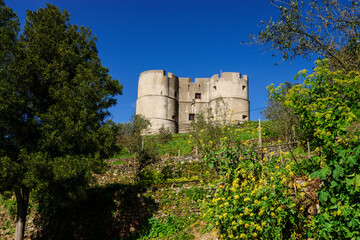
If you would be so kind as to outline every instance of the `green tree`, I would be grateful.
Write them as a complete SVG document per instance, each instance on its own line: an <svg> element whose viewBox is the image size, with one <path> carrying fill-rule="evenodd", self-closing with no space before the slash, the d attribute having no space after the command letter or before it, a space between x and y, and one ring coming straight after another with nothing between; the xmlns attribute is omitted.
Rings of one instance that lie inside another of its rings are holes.
<svg viewBox="0 0 360 240"><path fill-rule="evenodd" d="M300 130L305 133L302 140L310 140L313 146L321 147L326 155L332 154L335 147L337 146L336 139L347 134L347 127L359 117L360 101L360 88L359 73L355 72L345 73L341 71L332 72L329 68L329 60L316 61L316 66L312 74L308 74L306 70L300 71L296 78L304 77L303 83L295 85L289 89L284 102L284 105L292 109L299 118L300 126ZM281 87L275 88L271 85L270 92L274 97L285 94L280 91Z"/></svg>
<svg viewBox="0 0 360 240"><path fill-rule="evenodd" d="M261 21L265 28L256 35L250 35L250 38L253 43L258 43L263 44L271 50L276 50L282 53L283 60L290 60L298 56L309 58L313 55L331 59L331 68L343 70L347 72L353 70L360 71L360 30L360 5L358 0L351 0L347 1L341 0L311 0L307 1L293 0L268 0L279 9L280 15L278 21L271 18L268 22Z"/></svg>
<svg viewBox="0 0 360 240"><path fill-rule="evenodd" d="M16 40L15 45L7 55L10 56L11 62L5 66L2 61L0 68L2 73L0 88L0 123L1 137L0 156L0 190L9 190L14 192L17 200L17 221L15 239L22 239L23 235L30 192L43 200L64 202L85 196L85 190L93 173L103 171L103 159L109 155L115 143L116 124L105 120L109 115L107 109L116 103L114 96L122 93L122 86L108 74L108 69L103 67L97 54L96 39L88 28L69 24L69 13L65 11L61 12L55 6L48 4L46 8L27 12L27 18L23 33L16 39L17 24L16 17L1 0L1 14L1 33L8 27L9 38Z"/></svg>
<svg viewBox="0 0 360 240"><path fill-rule="evenodd" d="M17 17L15 13L8 7L4 4L3 0L0 0L0 56L1 66L0 70L1 78L4 78L6 73L5 68L9 63L12 59L11 54L17 39L19 28L19 22Z"/></svg>
<svg viewBox="0 0 360 240"><path fill-rule="evenodd" d="M294 113L292 109L283 105L286 98L286 94L292 86L292 84L288 82L284 82L278 90L282 93L275 96L270 94L269 93L269 98L267 103L267 107L262 113L263 117L271 121L264 123L264 130L270 133L270 136L276 137L280 138L286 142L294 141L297 134L299 134L298 129L299 122L298 118ZM272 89L271 85L268 89Z"/></svg>
<svg viewBox="0 0 360 240"><path fill-rule="evenodd" d="M121 141L129 151L129 152L133 154L137 154L141 152L142 148L143 140L143 138L142 134L146 132L149 128L151 124L150 121L140 114L136 114L131 117L130 122L126 123L120 124L119 131L119 137Z"/></svg>

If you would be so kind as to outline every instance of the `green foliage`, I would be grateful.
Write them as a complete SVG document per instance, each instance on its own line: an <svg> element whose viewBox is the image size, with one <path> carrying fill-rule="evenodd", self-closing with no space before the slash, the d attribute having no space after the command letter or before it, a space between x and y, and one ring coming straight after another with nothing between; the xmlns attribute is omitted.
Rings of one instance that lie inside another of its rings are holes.
<svg viewBox="0 0 360 240"><path fill-rule="evenodd" d="M0 205L1 205L8 211L9 215L13 217L16 216L16 201L13 197L13 193L8 191L4 192L0 195Z"/></svg>
<svg viewBox="0 0 360 240"><path fill-rule="evenodd" d="M208 190L207 190L202 187L195 187L191 188L183 190L183 194L190 199L195 202L205 199L206 195L208 194Z"/></svg>
<svg viewBox="0 0 360 240"><path fill-rule="evenodd" d="M352 139L347 141L345 140L340 142L335 154L327 158L328 165L327 166L312 173L312 177L320 177L324 179L324 186L319 193L319 197L321 209L321 214L316 217L313 221L319 239L327 239L331 238L338 239L356 239L360 238L360 233L359 229L360 225L360 200L359 196L360 188L360 146L358 140Z"/></svg>
<svg viewBox="0 0 360 240"><path fill-rule="evenodd" d="M265 28L259 32L257 36L250 35L252 42L267 45L269 49L281 52L283 60L289 60L293 59L297 56L308 58L315 54L330 59L332 68L335 70L340 69L346 72L353 71L359 71L359 37L360 39L359 20L360 6L358 0L341 1L343 0L326 0L320 1L312 0L308 1L292 0L269 0L273 5L278 8L280 13L277 21L272 18L268 22L261 21Z"/></svg>
<svg viewBox="0 0 360 240"><path fill-rule="evenodd" d="M299 135L299 132L296 133L299 124L298 121L298 117L294 114L292 109L288 107L284 106L285 97L287 92L292 86L288 81L280 86L281 98L277 94L277 98L273 98L273 95L269 94L269 98L267 104L267 108L262 112L262 116L269 120L262 126L263 130L267 133L269 137L272 137L277 139L281 139L286 142L291 142L295 141L297 135Z"/></svg>
<svg viewBox="0 0 360 240"><path fill-rule="evenodd" d="M161 139L159 139L162 144L165 144L171 141L172 139L172 135L169 129L165 128L163 124L162 126L159 130L159 138Z"/></svg>
<svg viewBox="0 0 360 240"><path fill-rule="evenodd" d="M171 140L164 144L159 140L155 137L151 138L151 137L147 140L152 141L158 141L159 143L158 147L159 149L160 154L164 155L168 153L171 156L178 156L178 151L180 148L180 152L181 156L185 156L191 154L191 153L193 149L193 145L188 143L188 138L189 134L185 134L181 133L182 134L173 134L171 138L173 138Z"/></svg>
<svg viewBox="0 0 360 240"><path fill-rule="evenodd" d="M280 166L278 161L260 161L244 160L239 163L237 170L238 176L234 180L219 184L214 186L216 190L213 197L207 201L204 201L204 219L211 222L212 226L216 226L222 239L231 239L239 237L245 239L259 239L262 235L266 239L302 239L305 235L304 227L307 222L302 213L303 209L298 206L297 201L300 195L294 196L290 193L287 185L292 183L294 175L294 170L290 163L286 167Z"/></svg>
<svg viewBox="0 0 360 240"><path fill-rule="evenodd" d="M19 21L16 14L10 8L5 5L3 0L0 0L0 40L1 44L0 49L0 66L6 66L11 63L12 59L11 54L14 48L19 30ZM6 71L2 70L5 68L0 68L0 78L7 77Z"/></svg>
<svg viewBox="0 0 360 240"><path fill-rule="evenodd" d="M360 239L359 227L360 223L360 210L358 193L360 185L360 158L359 137L356 131L348 131L348 127L359 118L360 100L360 78L359 73L355 72L329 71L328 60L316 61L317 66L312 74L308 75L306 71L302 71L297 75L304 77L303 83L293 86L286 95L285 105L293 109L295 114L299 116L301 130L305 133L303 140L310 140L311 144L320 155L312 158L313 162L311 178L320 177L324 184L317 195L320 201L320 214L313 218L313 236L319 239ZM270 91L274 97L278 96L283 97L280 90L270 85Z"/></svg>
<svg viewBox="0 0 360 240"><path fill-rule="evenodd" d="M203 160L211 166L217 167L222 182L209 187L215 188L214 194L203 201L204 219L210 223L209 228L216 227L221 239L234 239L238 238L251 239L257 239L261 237L268 239L298 239L305 235L307 220L303 217L303 213L297 201L302 197L289 192L288 185L292 185L296 170L291 162L285 166L281 164L281 160L272 153L262 157L255 149L257 142L243 140L247 132L251 130L245 124L245 128L221 127L222 134L218 138L218 146L210 142L203 147ZM267 149L263 149L264 154Z"/></svg>
<svg viewBox="0 0 360 240"><path fill-rule="evenodd" d="M209 167L215 169L216 173L223 175L227 174L229 176L233 175L236 171L236 167L243 158L256 159L257 153L251 149L256 143L252 141L247 140L243 142L244 129L231 127L223 126L219 129L220 133L217 138L216 138L207 142L201 140L203 139L198 140L203 144L202 152L203 156L203 160L207 163Z"/></svg>
<svg viewBox="0 0 360 240"><path fill-rule="evenodd" d="M69 23L69 13L65 11L61 12L55 6L48 4L46 8L27 12L27 18L22 34L17 39L17 20L15 14L0 1L1 23L0 32L9 34L0 37L7 40L6 52L0 53L10 57L11 61L0 62L0 161L0 190L13 190L16 195L18 206L25 215L30 192L45 200L56 200L63 203L83 196L93 173L100 173L105 167L103 159L111 155L116 148L115 143L116 124L105 119L110 115L107 109L116 103L115 95L121 94L122 86L108 74L109 70L102 65L98 56L94 37L88 28ZM21 220L26 216L19 216Z"/></svg>
<svg viewBox="0 0 360 240"><path fill-rule="evenodd" d="M215 108L207 108L202 112L196 115L195 121L191 122L191 135L193 144L197 145L200 150L204 147L204 144L210 141L216 141L223 133L221 129L224 126L230 125L231 123L230 109L223 99L217 100ZM214 143L217 144L217 142Z"/></svg>
<svg viewBox="0 0 360 240"><path fill-rule="evenodd" d="M188 227L192 223L191 218L185 217L180 217L175 215L171 215L166 218L162 220L163 219L159 219L151 218L149 221L149 226L145 234L142 234L142 237L139 239L180 239L187 240L194 239L194 237L186 231L186 227Z"/></svg>
<svg viewBox="0 0 360 240"><path fill-rule="evenodd" d="M145 118L145 116L138 114L134 114L136 115L133 115L128 123L120 124L119 127L119 131L118 142L126 147L130 153L138 155L141 153L144 148L144 137L142 134L146 132L150 126L151 124L149 120Z"/></svg>
<svg viewBox="0 0 360 240"><path fill-rule="evenodd" d="M311 140L311 146L321 147L324 153L331 154L337 144L336 139L341 137L347 132L347 128L357 117L354 113L359 109L360 97L360 78L358 73L352 72L346 74L340 71L332 72L329 69L328 60L317 61L317 66L314 70L313 74L307 75L306 70L302 71L297 75L305 77L304 82L296 85L291 88L286 96L285 105L294 110L294 113L298 115L300 122L300 130L304 133L302 140ZM272 84L268 89L274 98L283 95L279 88L275 88Z"/></svg>
<svg viewBox="0 0 360 240"><path fill-rule="evenodd" d="M164 176L162 173L155 170L149 169L146 169L148 168L142 170L138 173L137 178L138 184L149 186L153 184L157 184L163 182L164 178Z"/></svg>

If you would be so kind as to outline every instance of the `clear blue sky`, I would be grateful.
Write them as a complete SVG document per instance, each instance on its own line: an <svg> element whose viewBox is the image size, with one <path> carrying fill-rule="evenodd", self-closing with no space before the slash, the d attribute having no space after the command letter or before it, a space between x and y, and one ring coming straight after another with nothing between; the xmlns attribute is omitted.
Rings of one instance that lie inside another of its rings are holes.
<svg viewBox="0 0 360 240"><path fill-rule="evenodd" d="M127 122L135 112L137 93L138 75L143 71L154 69L162 69L173 73L179 77L206 78L220 72L240 72L249 76L250 116L252 121L261 117L260 112L251 110L266 107L267 95L266 87L272 83L276 85L286 81L292 82L295 74L305 68L311 70L313 66L313 61L307 61L300 58L291 62L284 62L277 66L274 64L280 60L282 56L274 57L262 47L239 44L243 41L247 42L249 33L256 34L261 28L260 21L278 16L278 10L266 0L101 0L5 0L5 3L17 13L23 27L26 16L26 10L36 10L40 7L45 7L47 2L56 5L62 10L66 9L71 15L70 22L74 24L88 26L97 37L97 44L99 55L104 66L108 67L113 78L118 79L123 86L123 95L119 96L117 105L110 109L114 122Z"/></svg>

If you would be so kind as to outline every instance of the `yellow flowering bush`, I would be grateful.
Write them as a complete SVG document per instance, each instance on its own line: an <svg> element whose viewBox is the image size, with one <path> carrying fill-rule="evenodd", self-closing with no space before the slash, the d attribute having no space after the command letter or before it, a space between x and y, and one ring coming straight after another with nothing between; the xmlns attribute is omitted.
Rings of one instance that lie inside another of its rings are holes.
<svg viewBox="0 0 360 240"><path fill-rule="evenodd" d="M228 184L215 186L215 192L212 198L204 202L203 209L206 214L203 218L212 223L212 225L218 229L221 239L300 239L304 234L304 228L306 221L300 213L300 208L296 203L296 196L290 195L287 187L288 183L292 180L289 174L292 170L290 165L276 169L275 168L276 161L270 162L256 162L249 160L244 160L239 165L236 175Z"/></svg>
<svg viewBox="0 0 360 240"><path fill-rule="evenodd" d="M360 72L352 72L332 71L329 64L329 59L316 61L315 68L310 75L305 69L297 75L298 80L303 80L292 87L285 96L280 87L276 88L269 86L270 94L274 97L286 98L284 104L293 110L300 120L299 130L304 133L301 137L302 142L309 141L311 146L318 154L310 159L308 170L311 174L311 178L322 178L322 188L318 191L319 207L319 213L312 218L312 229L309 237L316 239L360 239L360 160L359 126L360 120Z"/></svg>

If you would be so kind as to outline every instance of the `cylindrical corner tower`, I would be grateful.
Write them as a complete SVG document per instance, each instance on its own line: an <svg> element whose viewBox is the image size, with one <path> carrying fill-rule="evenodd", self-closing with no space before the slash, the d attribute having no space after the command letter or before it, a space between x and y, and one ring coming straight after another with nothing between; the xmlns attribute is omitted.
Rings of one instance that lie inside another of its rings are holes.
<svg viewBox="0 0 360 240"><path fill-rule="evenodd" d="M216 74L210 78L210 93L209 106L214 109L216 109L216 105L221 98L224 102L232 112L231 117L236 123L241 123L250 120L250 110L248 95L248 76L245 75L241 76L241 74L236 72L223 72L220 77Z"/></svg>
<svg viewBox="0 0 360 240"><path fill-rule="evenodd" d="M173 133L177 133L178 109L178 97L179 81L178 77L171 73L166 76L164 70L151 70L140 73L138 88L138 96L136 106L136 114L141 114L151 121L150 133L154 134L159 133L159 129L163 126L168 129Z"/></svg>

